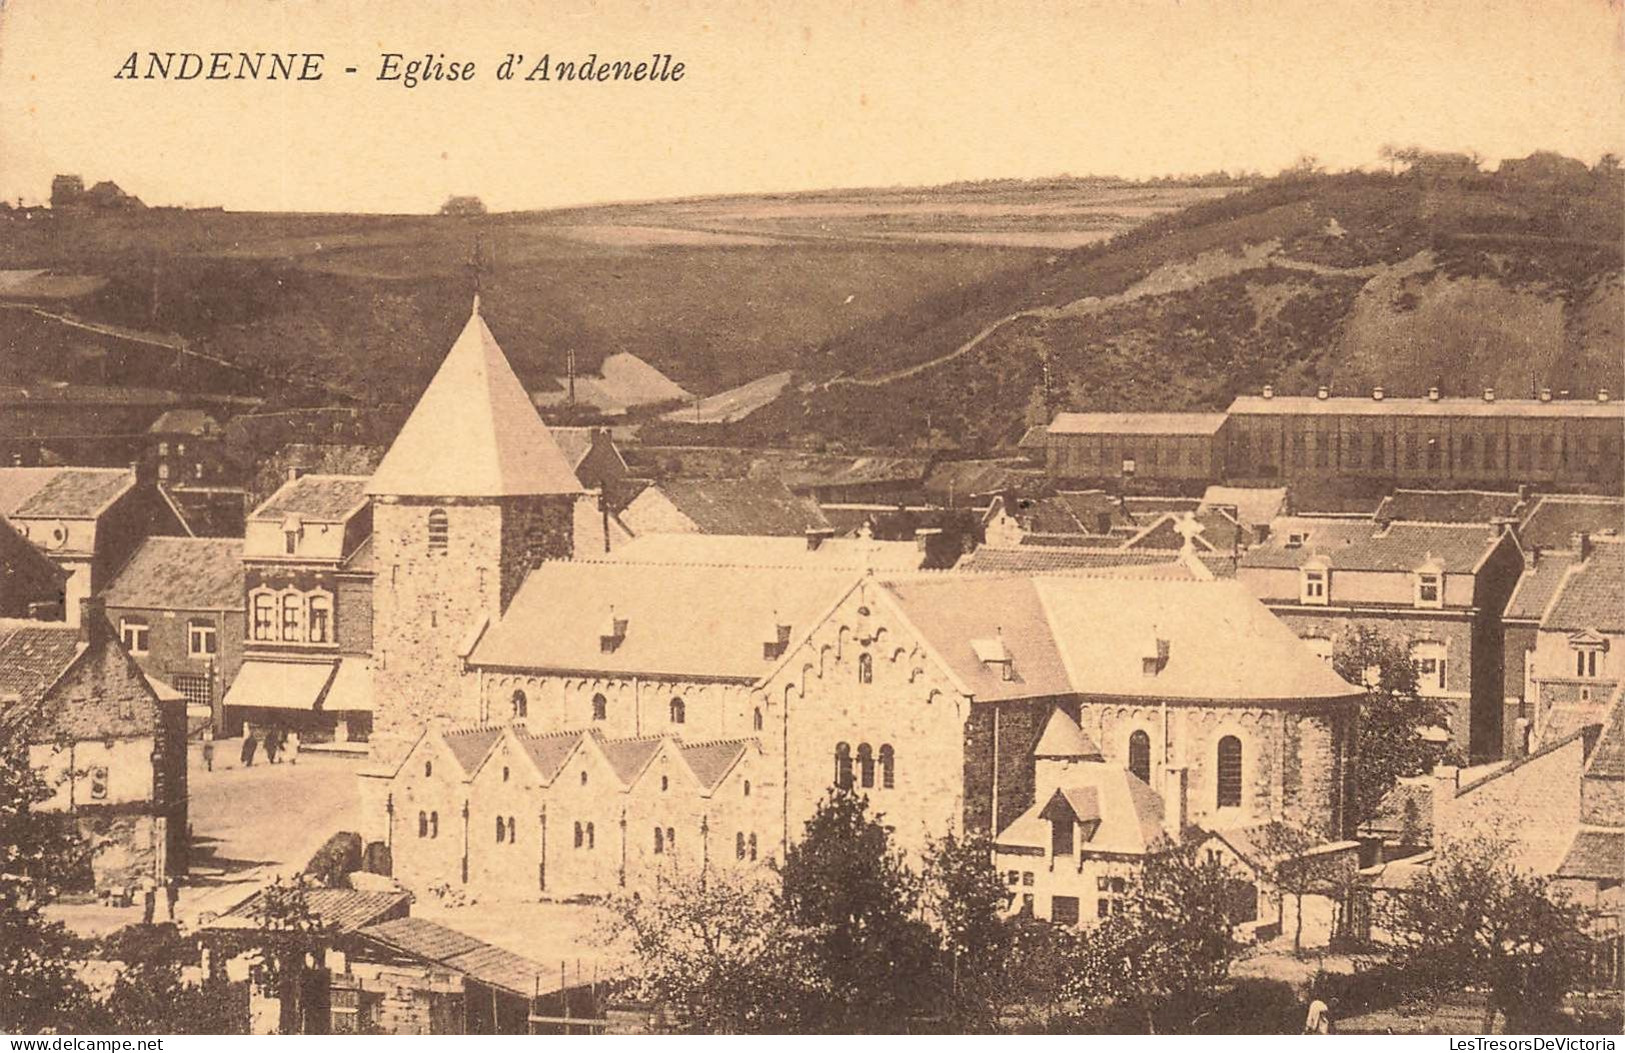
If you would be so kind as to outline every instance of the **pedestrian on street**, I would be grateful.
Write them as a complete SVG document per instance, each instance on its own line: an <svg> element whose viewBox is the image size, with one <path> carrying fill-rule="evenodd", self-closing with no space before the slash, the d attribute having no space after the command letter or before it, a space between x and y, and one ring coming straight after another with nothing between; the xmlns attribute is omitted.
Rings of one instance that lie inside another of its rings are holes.
<svg viewBox="0 0 1625 1053"><path fill-rule="evenodd" d="M258 743L253 733L250 731L245 733L241 754L241 760L244 767L252 767Z"/></svg>
<svg viewBox="0 0 1625 1053"><path fill-rule="evenodd" d="M165 887L165 894L168 918L173 923L176 919L176 908L179 896L178 884L174 877L166 878Z"/></svg>
<svg viewBox="0 0 1625 1053"><path fill-rule="evenodd" d="M282 746L290 764L296 764L299 747L299 737L296 730L286 731Z"/></svg>
<svg viewBox="0 0 1625 1053"><path fill-rule="evenodd" d="M280 743L280 729L273 727L266 732L264 749L267 762L271 764L278 764L278 755Z"/></svg>
<svg viewBox="0 0 1625 1053"><path fill-rule="evenodd" d="M143 892L143 924L150 925L155 922L156 900L156 885L150 877L144 879L142 884Z"/></svg>
<svg viewBox="0 0 1625 1053"><path fill-rule="evenodd" d="M205 727L202 737L202 756L206 771L212 772L214 759L215 743L212 727Z"/></svg>

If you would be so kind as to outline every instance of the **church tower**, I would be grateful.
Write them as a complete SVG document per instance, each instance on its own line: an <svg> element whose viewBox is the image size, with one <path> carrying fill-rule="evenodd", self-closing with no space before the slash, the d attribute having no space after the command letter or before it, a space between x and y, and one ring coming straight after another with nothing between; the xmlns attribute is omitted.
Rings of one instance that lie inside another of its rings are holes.
<svg viewBox="0 0 1625 1053"><path fill-rule="evenodd" d="M591 500L540 417L479 312L477 295L471 316L366 488L373 501L373 671L375 730L384 740L408 738L437 718L463 722L478 720L478 699L460 680L465 644L502 613L529 571L544 559L573 557L579 521L589 531L596 520Z"/></svg>

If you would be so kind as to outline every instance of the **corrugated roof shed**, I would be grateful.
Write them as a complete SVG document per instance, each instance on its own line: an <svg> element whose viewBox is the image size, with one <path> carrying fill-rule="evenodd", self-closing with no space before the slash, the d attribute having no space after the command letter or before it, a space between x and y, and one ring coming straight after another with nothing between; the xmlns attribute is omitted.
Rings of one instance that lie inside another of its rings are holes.
<svg viewBox="0 0 1625 1053"><path fill-rule="evenodd" d="M111 607L134 607L174 610L244 610L243 540L226 538L149 537L134 553L105 594L105 601Z"/></svg>

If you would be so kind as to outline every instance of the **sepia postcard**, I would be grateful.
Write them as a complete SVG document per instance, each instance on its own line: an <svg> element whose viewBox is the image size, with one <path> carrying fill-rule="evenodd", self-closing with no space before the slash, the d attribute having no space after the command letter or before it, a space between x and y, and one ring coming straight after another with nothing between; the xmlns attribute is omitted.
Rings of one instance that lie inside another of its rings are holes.
<svg viewBox="0 0 1625 1053"><path fill-rule="evenodd" d="M1342 1035L1545 1036L1517 1050L1614 1050L1625 1009L1625 7L1616 0L745 0L0 0L0 1028L21 1049L160 1051L169 1036L832 1034L971 1035Z"/></svg>

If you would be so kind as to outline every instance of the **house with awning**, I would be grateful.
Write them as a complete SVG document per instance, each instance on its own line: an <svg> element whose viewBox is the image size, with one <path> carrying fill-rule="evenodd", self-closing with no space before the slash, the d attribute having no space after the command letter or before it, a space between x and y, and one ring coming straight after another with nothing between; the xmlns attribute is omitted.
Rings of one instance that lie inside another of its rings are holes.
<svg viewBox="0 0 1625 1053"><path fill-rule="evenodd" d="M248 516L243 547L243 582L247 632L242 663L223 702L227 734L274 728L298 733L302 745L363 749L371 733L373 704L369 663L372 646L371 503L365 492L368 476L301 474L295 470L289 480Z"/></svg>

